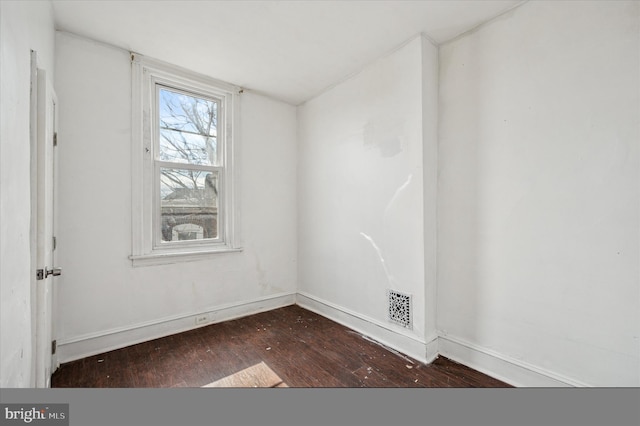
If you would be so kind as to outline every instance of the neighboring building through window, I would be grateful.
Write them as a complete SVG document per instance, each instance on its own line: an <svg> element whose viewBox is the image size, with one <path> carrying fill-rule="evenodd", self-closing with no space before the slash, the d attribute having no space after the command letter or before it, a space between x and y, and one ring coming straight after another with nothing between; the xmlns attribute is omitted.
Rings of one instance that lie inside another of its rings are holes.
<svg viewBox="0 0 640 426"><path fill-rule="evenodd" d="M218 125L220 108L218 99L208 99L172 88L157 85L157 110L156 117L158 154L155 160L160 179L159 200L160 220L156 221L155 228L162 228L160 241L164 242L185 240L218 239L219 233L218 205L219 177L222 171L221 162L218 156L217 138L219 133L224 136L222 131L218 133Z"/></svg>
<svg viewBox="0 0 640 426"><path fill-rule="evenodd" d="M235 180L233 172L235 128L237 117L239 88L169 65L133 54L132 59L133 72L132 105L134 118L133 163L133 253L131 258L135 264L164 263L167 259L182 258L187 260L215 252L236 250Z"/></svg>

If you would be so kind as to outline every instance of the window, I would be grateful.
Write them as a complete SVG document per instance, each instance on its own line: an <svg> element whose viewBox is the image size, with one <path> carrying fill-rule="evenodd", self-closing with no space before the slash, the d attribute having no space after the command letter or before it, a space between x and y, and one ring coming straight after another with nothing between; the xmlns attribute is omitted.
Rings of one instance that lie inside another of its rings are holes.
<svg viewBox="0 0 640 426"><path fill-rule="evenodd" d="M132 53L133 163L133 229L132 260L134 265L155 264L197 259L213 253L237 251L237 217L235 205L234 146L240 88Z"/></svg>

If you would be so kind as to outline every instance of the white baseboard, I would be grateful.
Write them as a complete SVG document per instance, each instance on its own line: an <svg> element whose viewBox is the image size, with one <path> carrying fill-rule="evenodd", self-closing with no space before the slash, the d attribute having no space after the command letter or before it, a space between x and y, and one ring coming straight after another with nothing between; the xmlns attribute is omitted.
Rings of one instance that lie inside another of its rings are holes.
<svg viewBox="0 0 640 426"><path fill-rule="evenodd" d="M305 293L288 293L256 299L250 301L211 308L204 311L191 313L75 337L70 339L60 339L57 345L58 359L60 364L204 326L295 304L335 321L386 347L401 356L405 355L424 363L430 363L441 355L495 378L517 387L591 387L589 385L560 375L449 335L445 336L441 335L427 341L423 341L400 330L395 330L389 325ZM196 317L207 316L206 321L196 326Z"/></svg>
<svg viewBox="0 0 640 426"><path fill-rule="evenodd" d="M382 345L402 356L403 354L424 363L430 363L438 357L438 341L437 336L427 342L393 329L388 325L349 310L305 293L297 292L296 303L304 308L317 313L358 332L364 337Z"/></svg>
<svg viewBox="0 0 640 426"><path fill-rule="evenodd" d="M443 356L507 383L517 387L591 387L589 385L570 379L519 360L514 359L491 350L486 349L452 336L439 336L439 353Z"/></svg>
<svg viewBox="0 0 640 426"><path fill-rule="evenodd" d="M179 315L125 327L117 328L75 337L70 339L60 339L57 344L58 362L64 363L121 348L143 342L212 324L262 312L294 304L296 297L295 293L288 293L260 298L245 302L215 307L202 311ZM206 320L196 325L196 318L206 316Z"/></svg>

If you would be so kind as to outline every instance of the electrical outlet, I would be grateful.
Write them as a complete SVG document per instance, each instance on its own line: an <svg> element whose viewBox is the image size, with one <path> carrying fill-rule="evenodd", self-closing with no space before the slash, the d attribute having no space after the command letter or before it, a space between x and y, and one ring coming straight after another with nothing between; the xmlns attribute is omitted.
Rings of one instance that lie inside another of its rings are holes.
<svg viewBox="0 0 640 426"><path fill-rule="evenodd" d="M197 325L201 325L206 324L211 321L208 313L204 313L206 314L201 314L196 316L195 319L195 324Z"/></svg>

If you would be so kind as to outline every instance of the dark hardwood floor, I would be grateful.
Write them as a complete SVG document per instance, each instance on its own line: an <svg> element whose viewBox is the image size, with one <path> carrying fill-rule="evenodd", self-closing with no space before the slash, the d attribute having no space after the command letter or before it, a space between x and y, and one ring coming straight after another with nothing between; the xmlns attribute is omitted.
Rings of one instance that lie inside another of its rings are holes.
<svg viewBox="0 0 640 426"><path fill-rule="evenodd" d="M472 369L442 357L427 365L403 355L398 354L333 321L294 305L263 313L207 326L64 364L52 376L52 387L93 388L97 387L142 388L201 387L259 363L263 362L290 387L387 387L396 388L419 387L510 387L509 385Z"/></svg>

